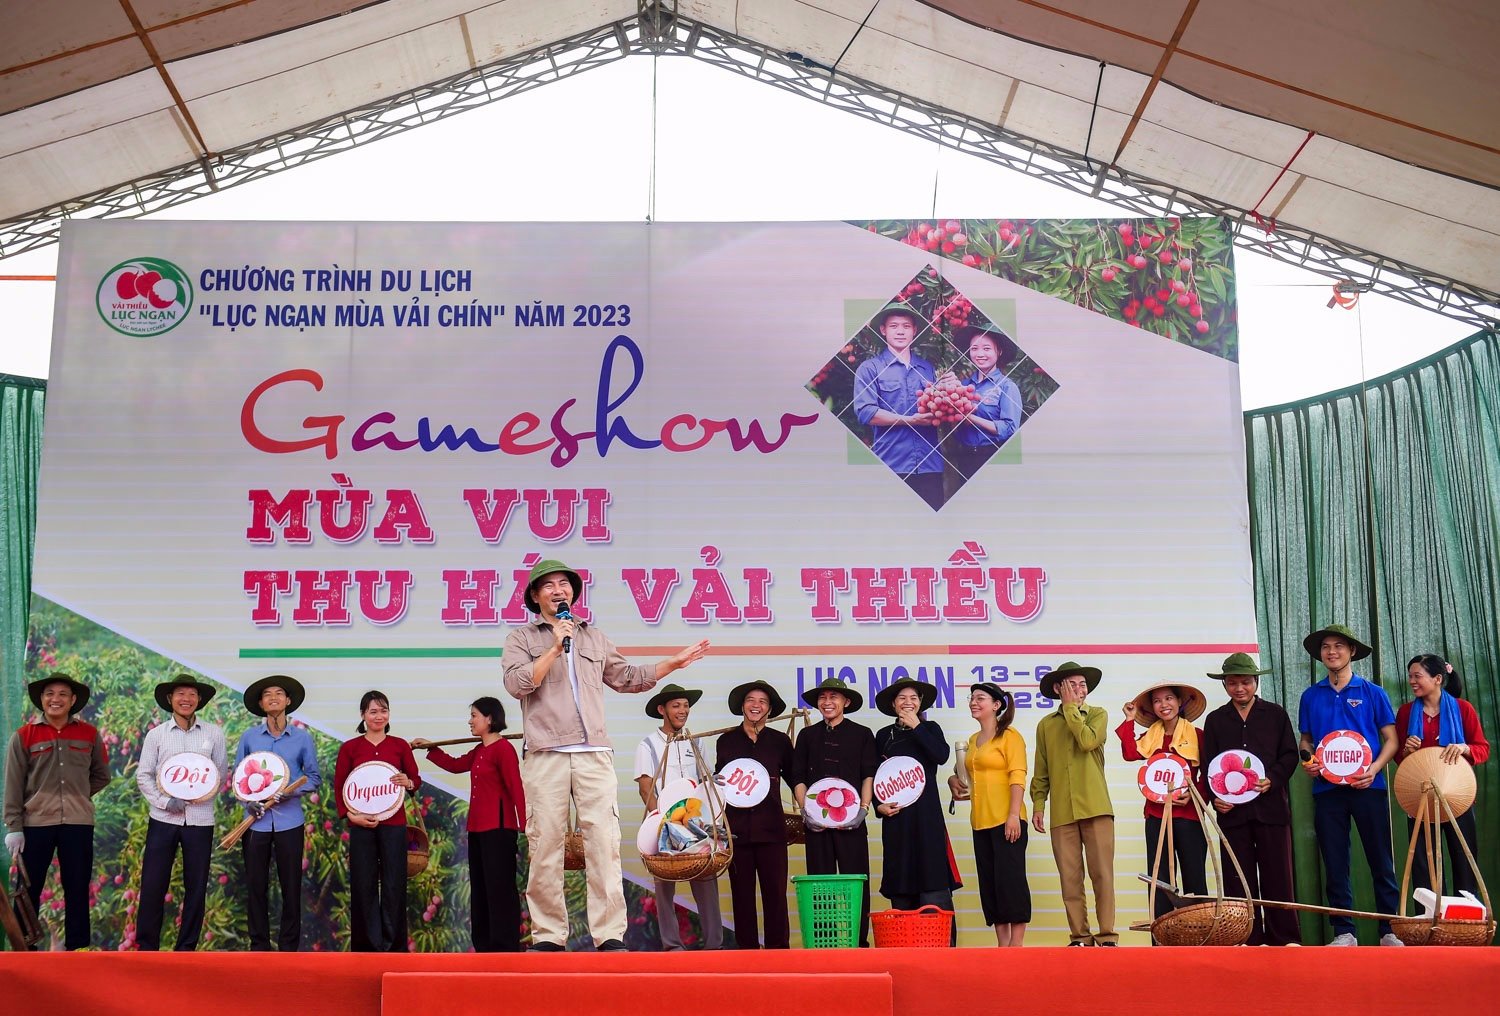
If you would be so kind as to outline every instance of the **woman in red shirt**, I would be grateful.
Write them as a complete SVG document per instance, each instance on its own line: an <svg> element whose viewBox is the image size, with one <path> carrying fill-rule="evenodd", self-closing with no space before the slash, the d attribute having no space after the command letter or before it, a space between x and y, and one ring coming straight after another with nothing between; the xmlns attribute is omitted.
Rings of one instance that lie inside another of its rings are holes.
<svg viewBox="0 0 1500 1016"><path fill-rule="evenodd" d="M520 895L516 885L518 832L525 828L525 801L516 751L502 736L506 721L503 705L493 696L482 697L470 704L469 730L481 743L462 756L454 758L422 738L413 739L413 748L426 748L428 760L450 773L470 772L471 786L467 826L469 837L469 869L471 888L471 937L476 952L520 952Z"/></svg>
<svg viewBox="0 0 1500 1016"><path fill-rule="evenodd" d="M1124 761L1141 762L1159 751L1169 751L1189 763L1193 780L1203 793L1201 770L1201 740L1191 722L1206 709L1206 697L1197 688L1161 682L1148 688L1123 706L1125 719L1115 732L1120 737ZM1207 843L1195 808L1184 792L1173 803L1171 837L1182 893L1203 895L1207 893L1206 861ZM1166 883L1167 862L1164 858L1160 874L1156 867L1157 846L1165 811L1164 805L1147 800L1145 807L1147 870ZM1157 893L1154 917L1160 917L1172 908L1164 894ZM1134 727L1138 724L1147 729L1137 738Z"/></svg>
<svg viewBox="0 0 1500 1016"><path fill-rule="evenodd" d="M367 762L384 762L399 770L389 781L410 793L420 787L420 777L412 751L406 740L389 735L389 701L382 691L368 690L360 701L361 720L356 730L361 735L342 744L337 756L334 781L337 814L348 821L349 880L351 905L350 950L356 952L408 952L407 911L407 832L404 806L385 819L347 808L343 787L353 769Z"/></svg>
<svg viewBox="0 0 1500 1016"><path fill-rule="evenodd" d="M1427 747L1442 747L1442 761L1455 765L1461 757L1477 767L1488 760L1490 749L1475 709L1468 701L1460 698L1462 684L1458 674L1442 658L1432 654L1422 654L1412 658L1408 665L1408 680L1414 699L1402 705L1396 713L1396 732L1402 743L1396 755L1398 764L1415 751ZM1477 835L1475 814L1472 807L1452 823L1444 823L1443 830L1449 856L1443 870L1451 873L1454 892L1465 890L1478 895L1478 883L1473 869L1464 858L1457 836L1462 835L1471 852L1477 856ZM1412 866L1414 886L1432 889L1425 841L1419 840ZM1410 837L1415 823L1409 817L1408 828Z"/></svg>

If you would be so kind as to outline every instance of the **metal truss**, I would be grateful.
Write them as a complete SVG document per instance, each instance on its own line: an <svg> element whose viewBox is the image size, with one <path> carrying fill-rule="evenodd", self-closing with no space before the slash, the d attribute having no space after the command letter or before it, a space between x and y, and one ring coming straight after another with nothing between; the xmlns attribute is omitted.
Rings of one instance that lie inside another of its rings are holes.
<svg viewBox="0 0 1500 1016"><path fill-rule="evenodd" d="M1352 290L1371 291L1487 330L1500 324L1500 295L1280 221L1267 230L1245 210L1113 167L823 66L794 52L780 52L675 14L675 5L640 1L637 16L217 155L209 165L194 162L0 224L0 257L54 243L65 219L138 217L418 127L622 59L633 52L693 58L1105 202L1145 218L1210 214L1229 218L1238 245L1317 273Z"/></svg>
<svg viewBox="0 0 1500 1016"><path fill-rule="evenodd" d="M96 219L140 217L389 137L622 59L630 53L631 42L624 31L632 22L621 22L579 34L537 49L214 155L211 159L192 162L0 223L0 257L6 257L57 242L63 220Z"/></svg>

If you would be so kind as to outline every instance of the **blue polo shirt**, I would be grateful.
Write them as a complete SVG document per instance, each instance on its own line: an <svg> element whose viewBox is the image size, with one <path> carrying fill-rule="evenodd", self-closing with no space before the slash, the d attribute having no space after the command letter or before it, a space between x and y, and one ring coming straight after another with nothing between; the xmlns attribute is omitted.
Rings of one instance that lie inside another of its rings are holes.
<svg viewBox="0 0 1500 1016"><path fill-rule="evenodd" d="M999 447L1018 429L1021 416L1021 399L1018 386L997 368L985 377L976 373L964 381L965 385L974 385L978 405L972 415L982 418L996 425L996 431L993 435L967 422L960 424L955 433L958 440L962 445L973 448Z"/></svg>
<svg viewBox="0 0 1500 1016"><path fill-rule="evenodd" d="M322 784L315 745L308 730L290 723L280 735L272 735L263 721L244 733L240 739L236 756L236 766L250 753L261 751L272 752L286 762L290 770L289 782L306 775L307 781L294 796L278 805L267 808L264 814L251 825L253 831L280 831L298 828L305 822L300 796L316 791ZM251 810L246 807L246 816Z"/></svg>
<svg viewBox="0 0 1500 1016"><path fill-rule="evenodd" d="M1380 754L1380 727L1395 724L1395 714L1388 696L1384 689L1354 673L1342 691L1335 691L1327 677L1303 692L1299 702L1298 730L1311 736L1315 746L1329 733L1336 730L1351 730L1360 733L1369 743L1374 754ZM1334 790L1336 786L1320 778L1313 781L1313 794ZM1386 781L1382 770L1371 784L1371 789L1385 789Z"/></svg>
<svg viewBox="0 0 1500 1016"><path fill-rule="evenodd" d="M856 371L853 405L858 421L867 427L878 409L904 416L915 415L918 397L926 386L936 381L933 365L913 353L908 364L904 364L887 349L863 362ZM936 427L899 424L888 426L872 426L874 453L898 475L941 472L944 464L938 449L938 431Z"/></svg>

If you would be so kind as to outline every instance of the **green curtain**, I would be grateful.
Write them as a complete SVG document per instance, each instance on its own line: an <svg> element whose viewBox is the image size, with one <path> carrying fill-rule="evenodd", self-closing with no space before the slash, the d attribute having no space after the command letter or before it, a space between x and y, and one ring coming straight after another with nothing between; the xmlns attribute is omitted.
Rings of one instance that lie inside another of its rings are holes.
<svg viewBox="0 0 1500 1016"><path fill-rule="evenodd" d="M1497 651L1500 643L1500 357L1500 333L1486 330L1411 366L1357 387L1246 414L1248 470L1258 625L1268 674L1261 691L1295 715L1299 695L1321 672L1300 645L1305 634L1326 623L1345 622L1376 650L1356 671L1383 684L1396 706L1407 700L1406 660L1431 651L1453 663L1491 741L1500 733ZM1305 902L1323 903L1322 873L1313 835L1310 786L1299 778L1294 784L1294 835L1298 897ZM1497 760L1478 768L1479 861L1486 884L1494 888L1500 853ZM1356 909L1374 910L1368 872L1354 846ZM1392 802L1398 882L1408 842L1405 816ZM1327 941L1327 923L1305 918L1304 935L1311 941ZM1361 922L1362 941L1373 938L1373 927Z"/></svg>
<svg viewBox="0 0 1500 1016"><path fill-rule="evenodd" d="M0 564L0 603L4 604L0 622L0 734L8 744L10 733L19 725L25 701L24 674L36 514L37 475L40 461L46 381L0 374ZM0 883L4 883L9 864L0 864ZM0 765L0 794L4 787L4 772Z"/></svg>

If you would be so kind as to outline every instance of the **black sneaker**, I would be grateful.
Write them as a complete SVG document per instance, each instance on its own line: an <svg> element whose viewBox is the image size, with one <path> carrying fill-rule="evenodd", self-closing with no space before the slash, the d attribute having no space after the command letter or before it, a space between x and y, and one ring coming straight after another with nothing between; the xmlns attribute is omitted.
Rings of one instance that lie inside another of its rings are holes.
<svg viewBox="0 0 1500 1016"><path fill-rule="evenodd" d="M535 942L529 947L529 951L536 952L566 952L566 947L562 944L545 941Z"/></svg>
<svg viewBox="0 0 1500 1016"><path fill-rule="evenodd" d="M599 943L596 947L596 952L627 952L628 948L621 940L615 939L610 939Z"/></svg>
<svg viewBox="0 0 1500 1016"><path fill-rule="evenodd" d="M1096 943L1097 946L1104 947L1117 947L1117 942L1110 941L1112 942L1100 942Z"/></svg>

